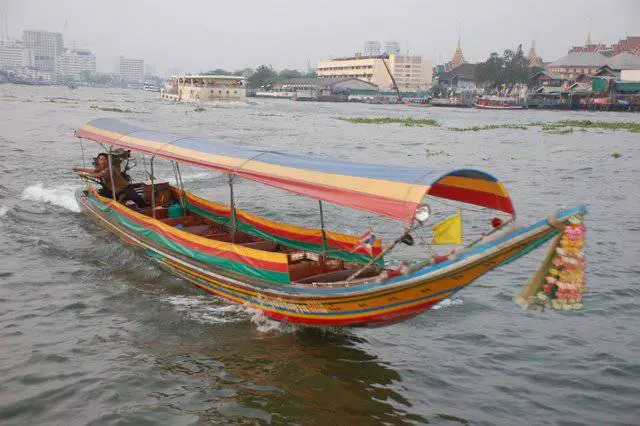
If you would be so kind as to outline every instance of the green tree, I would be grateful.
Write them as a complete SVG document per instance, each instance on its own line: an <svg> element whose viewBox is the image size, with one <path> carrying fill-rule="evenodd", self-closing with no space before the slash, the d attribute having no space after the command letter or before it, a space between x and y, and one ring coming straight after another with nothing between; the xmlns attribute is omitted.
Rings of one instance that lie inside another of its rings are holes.
<svg viewBox="0 0 640 426"><path fill-rule="evenodd" d="M285 69L281 70L278 75L281 79L286 79L297 78L302 76L301 72L297 70Z"/></svg>
<svg viewBox="0 0 640 426"><path fill-rule="evenodd" d="M265 65L261 65L256 69L254 73L250 75L247 79L248 86L252 88L259 88L273 83L273 82L278 76L277 72L270 66Z"/></svg>
<svg viewBox="0 0 640 426"><path fill-rule="evenodd" d="M222 69L218 68L217 69L206 71L199 74L201 75L233 75L233 73L229 71Z"/></svg>

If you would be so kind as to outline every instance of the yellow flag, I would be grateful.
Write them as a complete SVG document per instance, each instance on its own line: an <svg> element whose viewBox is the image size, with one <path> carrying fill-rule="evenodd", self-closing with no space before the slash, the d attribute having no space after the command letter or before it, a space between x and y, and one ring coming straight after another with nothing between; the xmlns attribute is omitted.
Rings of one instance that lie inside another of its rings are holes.
<svg viewBox="0 0 640 426"><path fill-rule="evenodd" d="M461 212L458 212L457 214L446 219L440 223L432 227L433 232L434 234L432 244L462 244L462 223Z"/></svg>

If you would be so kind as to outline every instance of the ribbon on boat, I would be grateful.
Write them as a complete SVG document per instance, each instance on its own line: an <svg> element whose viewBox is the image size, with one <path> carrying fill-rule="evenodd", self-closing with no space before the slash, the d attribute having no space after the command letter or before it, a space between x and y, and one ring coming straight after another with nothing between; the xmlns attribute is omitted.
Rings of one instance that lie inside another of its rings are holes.
<svg viewBox="0 0 640 426"><path fill-rule="evenodd" d="M569 224L563 227L559 235L554 238L543 262L536 274L524 288L520 294L514 297L515 301L525 308L538 308L551 307L552 309L569 311L574 310L580 310L583 306L582 302L583 294L588 290L584 280L585 270L585 262L584 247L586 228L580 216L574 215L568 219Z"/></svg>

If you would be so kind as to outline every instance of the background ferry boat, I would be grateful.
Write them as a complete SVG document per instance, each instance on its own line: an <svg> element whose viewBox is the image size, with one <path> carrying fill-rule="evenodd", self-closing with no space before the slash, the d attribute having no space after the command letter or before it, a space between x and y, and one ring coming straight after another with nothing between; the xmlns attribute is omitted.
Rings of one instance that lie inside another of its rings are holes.
<svg viewBox="0 0 640 426"><path fill-rule="evenodd" d="M161 98L171 100L187 102L216 101L246 101L246 91L243 77L238 76L216 75L186 75L184 76L174 76L169 79L161 93Z"/></svg>
<svg viewBox="0 0 640 426"><path fill-rule="evenodd" d="M525 99L513 97L491 96L485 96L480 98L475 102L474 107L480 109L490 109L509 110L526 109L526 104L524 100Z"/></svg>

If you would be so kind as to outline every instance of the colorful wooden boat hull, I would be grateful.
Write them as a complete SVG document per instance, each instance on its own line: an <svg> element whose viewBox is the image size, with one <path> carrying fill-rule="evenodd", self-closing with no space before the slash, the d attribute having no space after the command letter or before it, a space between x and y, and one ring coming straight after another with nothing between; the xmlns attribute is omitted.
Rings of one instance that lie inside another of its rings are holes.
<svg viewBox="0 0 640 426"><path fill-rule="evenodd" d="M503 106L497 105L489 105L479 104L477 103L473 106L478 109L502 110L518 110L525 109L525 106L521 105L507 105Z"/></svg>
<svg viewBox="0 0 640 426"><path fill-rule="evenodd" d="M488 271L527 253L557 234L558 230L544 220L525 228L514 231L491 242L477 247L459 255L457 259L426 266L405 276L401 275L381 281L373 279L357 280L348 285L277 284L250 277L197 261L166 248L125 227L96 206L83 191L78 191L77 198L82 210L119 236L126 242L142 248L149 255L176 275L185 279L206 291L228 300L262 311L266 316L280 321L317 326L380 326L398 322L416 315L460 290ZM558 213L557 220L564 221L574 214L586 212L584 206Z"/></svg>

